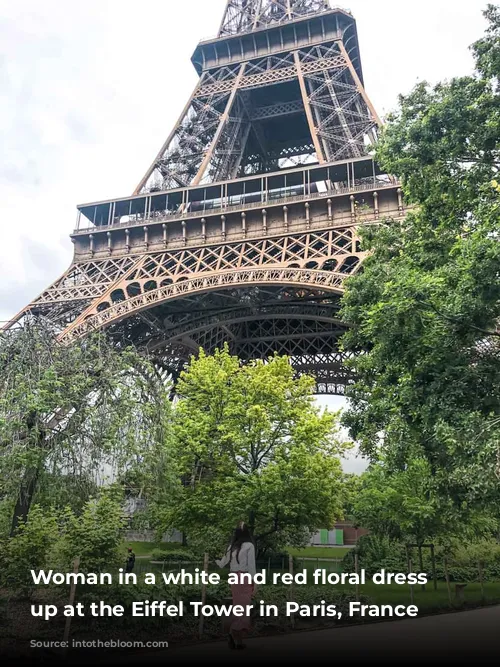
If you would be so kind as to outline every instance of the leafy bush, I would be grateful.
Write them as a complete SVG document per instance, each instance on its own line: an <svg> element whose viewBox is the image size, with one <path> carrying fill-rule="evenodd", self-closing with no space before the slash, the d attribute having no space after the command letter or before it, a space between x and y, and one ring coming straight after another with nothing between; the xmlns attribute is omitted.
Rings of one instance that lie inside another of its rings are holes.
<svg viewBox="0 0 500 667"><path fill-rule="evenodd" d="M31 575L31 570L37 571L45 568L49 561L53 547L58 538L58 526L56 514L49 512L44 512L40 506L36 505L31 508L28 521L20 524L14 537L7 539L0 546L0 580L2 585L29 597L33 594L35 587Z"/></svg>
<svg viewBox="0 0 500 667"><path fill-rule="evenodd" d="M152 553L152 560L166 562L192 562L200 560L193 552L187 549L182 548L180 549L155 549Z"/></svg>
<svg viewBox="0 0 500 667"><path fill-rule="evenodd" d="M466 543L456 540L445 546L437 545L435 549L436 575L439 580L445 580L446 576L444 565L445 557L448 562L448 574L451 582L476 582L480 581L479 562L482 566L484 581L500 580L500 545L492 540L482 540L472 543ZM365 569L369 576L383 568L391 572L406 572L408 565L405 545L400 542L392 540L388 538L370 534L359 539L357 548L346 555L343 560L344 571L354 571L354 555L357 551L359 562L359 567ZM424 570L431 578L432 574L432 557L429 549L424 548L422 553ZM418 563L417 550L413 549L413 569L418 571Z"/></svg>
<svg viewBox="0 0 500 667"><path fill-rule="evenodd" d="M479 566L480 562L483 570L483 579L486 581L500 580L500 545L491 540L483 540L470 544L455 543L446 555L438 552L438 563L437 570L438 578L445 579L444 564L444 556L447 555L448 563L448 574L451 581L467 583L480 580Z"/></svg>
<svg viewBox="0 0 500 667"><path fill-rule="evenodd" d="M104 492L98 499L89 500L84 506L82 514L78 517L69 508L63 515L62 535L59 546L59 554L63 565L68 568L77 555L80 559L80 572L109 572L118 567L122 562L123 558L121 554L124 520L122 515L121 502Z"/></svg>
<svg viewBox="0 0 500 667"><path fill-rule="evenodd" d="M350 550L343 559L343 566L345 571L354 571L354 557L357 552L359 561L359 567L366 570L367 574L370 576L383 568L391 572L406 572L407 568L407 564L406 553L404 545L385 536L378 536L374 534L370 534L361 537L358 542L356 549Z"/></svg>

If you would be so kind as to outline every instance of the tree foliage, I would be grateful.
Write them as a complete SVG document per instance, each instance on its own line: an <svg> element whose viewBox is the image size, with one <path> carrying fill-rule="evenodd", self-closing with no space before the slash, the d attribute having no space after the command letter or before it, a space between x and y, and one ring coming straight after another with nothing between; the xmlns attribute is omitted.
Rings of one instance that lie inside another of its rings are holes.
<svg viewBox="0 0 500 667"><path fill-rule="evenodd" d="M452 508L439 495L436 479L432 474L428 460L415 458L411 460L404 471L390 471L382 464L374 465L362 476L359 491L353 505L353 514L359 524L376 534L390 539L419 544L444 537L451 532L456 525Z"/></svg>
<svg viewBox="0 0 500 667"><path fill-rule="evenodd" d="M70 508L43 507L37 504L31 506L27 521L20 521L13 536L0 541L0 584L25 596L31 596L36 588L30 571L54 569L63 572L72 572L74 559L79 557L79 572L89 573L114 572L123 560L123 535L124 521L121 502L122 496L119 490L112 487L101 491L98 495L86 501L78 514Z"/></svg>
<svg viewBox="0 0 500 667"><path fill-rule="evenodd" d="M113 572L120 564L120 560L124 560L120 552L123 542L123 532L125 525L122 508L121 495L110 489L100 493L98 497L89 499L83 507L82 512L78 515L68 508L62 513L60 520L60 539L57 549L57 556L60 560L62 566L68 568L73 560L78 557L80 562L79 571L95 573L104 572Z"/></svg>
<svg viewBox="0 0 500 667"><path fill-rule="evenodd" d="M31 570L37 571L44 568L48 563L50 553L59 538L59 530L56 513L51 510L46 511L38 505L34 505L31 509L28 521L20 522L14 536L9 539L0 541L0 579L2 586L9 588L29 597L34 593L35 586L31 576Z"/></svg>
<svg viewBox="0 0 500 667"><path fill-rule="evenodd" d="M490 6L486 12L489 26L485 36L472 47L476 65L474 74L431 86L422 82L409 94L400 98L399 109L389 118L378 149L378 159L384 170L401 178L407 201L413 208L403 223L390 221L363 232L365 249L372 250L361 273L349 279L342 314L352 328L343 341L347 349L364 350L352 363L357 377L345 421L353 438L359 440L363 451L376 461L382 455L386 465L400 471L414 455L428 460L444 495L450 495L459 503L485 502L497 496L500 455L500 279L500 199L499 195L500 143L500 9Z"/></svg>
<svg viewBox="0 0 500 667"><path fill-rule="evenodd" d="M261 551L271 544L276 548L283 544L301 544L310 531L322 525L330 525L342 514L340 448L337 437L335 415L317 410L313 396L313 379L305 376L296 379L287 358L275 357L268 361L242 364L225 349L210 357L201 352L182 375L178 387L179 398L174 414L178 465L183 484L169 513L170 524L187 532L190 537L218 550L238 521L245 520L254 531Z"/></svg>
<svg viewBox="0 0 500 667"><path fill-rule="evenodd" d="M25 522L34 497L41 502L63 506L71 500L73 506L84 503L99 483L106 483L106 474L113 475L142 463L151 471L150 451L154 449L154 469L157 476L166 469L164 449L167 445L170 408L166 387L156 378L154 369L132 349L117 350L101 336L95 335L69 346L58 345L51 331L40 323L27 324L24 328L0 336L0 496L12 504L13 518L11 531L13 535L20 520Z"/></svg>

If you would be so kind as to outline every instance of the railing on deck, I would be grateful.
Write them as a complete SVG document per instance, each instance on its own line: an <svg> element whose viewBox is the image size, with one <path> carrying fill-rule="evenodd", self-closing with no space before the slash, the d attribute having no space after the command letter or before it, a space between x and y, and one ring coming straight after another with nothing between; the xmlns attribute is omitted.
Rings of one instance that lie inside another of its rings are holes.
<svg viewBox="0 0 500 667"><path fill-rule="evenodd" d="M321 192L280 197L268 197L262 200L247 203L243 200L235 204L222 204L217 208L204 208L200 210L180 212L179 210L173 211L166 210L148 213L147 215L140 213L112 219L111 224L100 226L80 227L75 230L74 235L83 235L94 232L139 226L148 223L155 223L181 221L191 219L200 219L206 216L210 216L219 214L223 215L234 212L261 209L267 206L277 206L341 196L351 194L389 189L399 186L399 182L395 179L394 182L379 181L349 186L341 186ZM124 217L128 220L123 221Z"/></svg>

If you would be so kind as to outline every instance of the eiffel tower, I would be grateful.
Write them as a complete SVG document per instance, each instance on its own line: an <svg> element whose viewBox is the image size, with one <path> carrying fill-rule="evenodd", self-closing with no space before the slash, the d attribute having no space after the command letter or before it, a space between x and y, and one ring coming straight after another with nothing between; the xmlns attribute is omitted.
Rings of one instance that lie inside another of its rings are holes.
<svg viewBox="0 0 500 667"><path fill-rule="evenodd" d="M364 88L356 22L348 11L330 8L328 0L228 0L217 38L199 43L191 60L200 77L181 116L132 196L78 206L77 225L72 237L75 258L67 272L7 324L8 328L28 317L42 318L56 328L59 341L65 344L101 329L121 344L132 343L145 351L163 370L176 378L189 358L202 348L210 353L227 342L231 351L244 359L264 359L275 352L288 355L297 372L315 375L318 394L343 394L351 379L338 344L346 326L339 318L339 303L345 279L359 269L364 259L356 229L383 218L403 218L405 211L399 182L379 169L371 153L381 122Z"/></svg>

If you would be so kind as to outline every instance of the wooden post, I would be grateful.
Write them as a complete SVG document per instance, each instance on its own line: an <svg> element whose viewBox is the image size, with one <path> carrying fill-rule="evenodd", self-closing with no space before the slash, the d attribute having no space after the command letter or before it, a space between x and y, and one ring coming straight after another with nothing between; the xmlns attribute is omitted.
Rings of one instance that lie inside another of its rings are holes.
<svg viewBox="0 0 500 667"><path fill-rule="evenodd" d="M406 547L407 565L408 573L412 572L411 571L411 550L409 545L407 543Z"/></svg>
<svg viewBox="0 0 500 667"><path fill-rule="evenodd" d="M455 596L456 598L460 603L462 606L464 603L464 591L467 586L467 584L455 584Z"/></svg>
<svg viewBox="0 0 500 667"><path fill-rule="evenodd" d="M289 573L293 576L294 572L293 557L292 555L289 555ZM289 601L293 603L293 589L294 591L293 583L291 583L290 586L289 597ZM295 626L295 619L293 613L290 618L291 622L291 627L294 628Z"/></svg>
<svg viewBox="0 0 500 667"><path fill-rule="evenodd" d="M448 560L445 556L444 561L444 566L445 578L447 586L449 602L450 606L452 606L452 595L450 581L448 567Z"/></svg>
<svg viewBox="0 0 500 667"><path fill-rule="evenodd" d="M484 576L483 565L482 561L479 561L478 564L479 578L481 590L481 597L483 604L485 600L484 580Z"/></svg>
<svg viewBox="0 0 500 667"><path fill-rule="evenodd" d="M437 577L436 566L435 549L434 544L431 544L430 547L431 552L432 568L434 586L434 590L437 591L438 587Z"/></svg>
<svg viewBox="0 0 500 667"><path fill-rule="evenodd" d="M419 569L421 574L424 570L423 562L422 545L418 545ZM426 588L425 584L422 584L421 587L422 591L425 592Z"/></svg>
<svg viewBox="0 0 500 667"><path fill-rule="evenodd" d="M355 572L358 577L359 577L359 557L357 552L355 552L355 557L354 555L355 561ZM359 585L359 578L357 582L356 585L356 601L360 602L359 601L360 597L359 590L360 592Z"/></svg>
<svg viewBox="0 0 500 667"><path fill-rule="evenodd" d="M204 625L204 617L201 613L199 623L199 638L201 639L203 635ZM206 552L204 556L203 571L208 573L209 560L209 556ZM201 600L202 604L206 604L206 591L207 587L206 584L202 584L202 589Z"/></svg>
<svg viewBox="0 0 500 667"><path fill-rule="evenodd" d="M412 584L410 584L410 602L412 606L414 603L414 588ZM412 572L412 561L410 557L408 560L408 573L411 574ZM408 552L409 554L409 549Z"/></svg>
<svg viewBox="0 0 500 667"><path fill-rule="evenodd" d="M66 619L64 634L63 639L64 642L69 642L70 633L72 618L70 615ZM71 585L70 590L69 600L68 604L72 606L74 605L75 598L76 592L76 583L74 580ZM80 557L76 557L73 563L73 573L78 574L80 562ZM64 649L64 654L66 654L68 648L67 645Z"/></svg>

